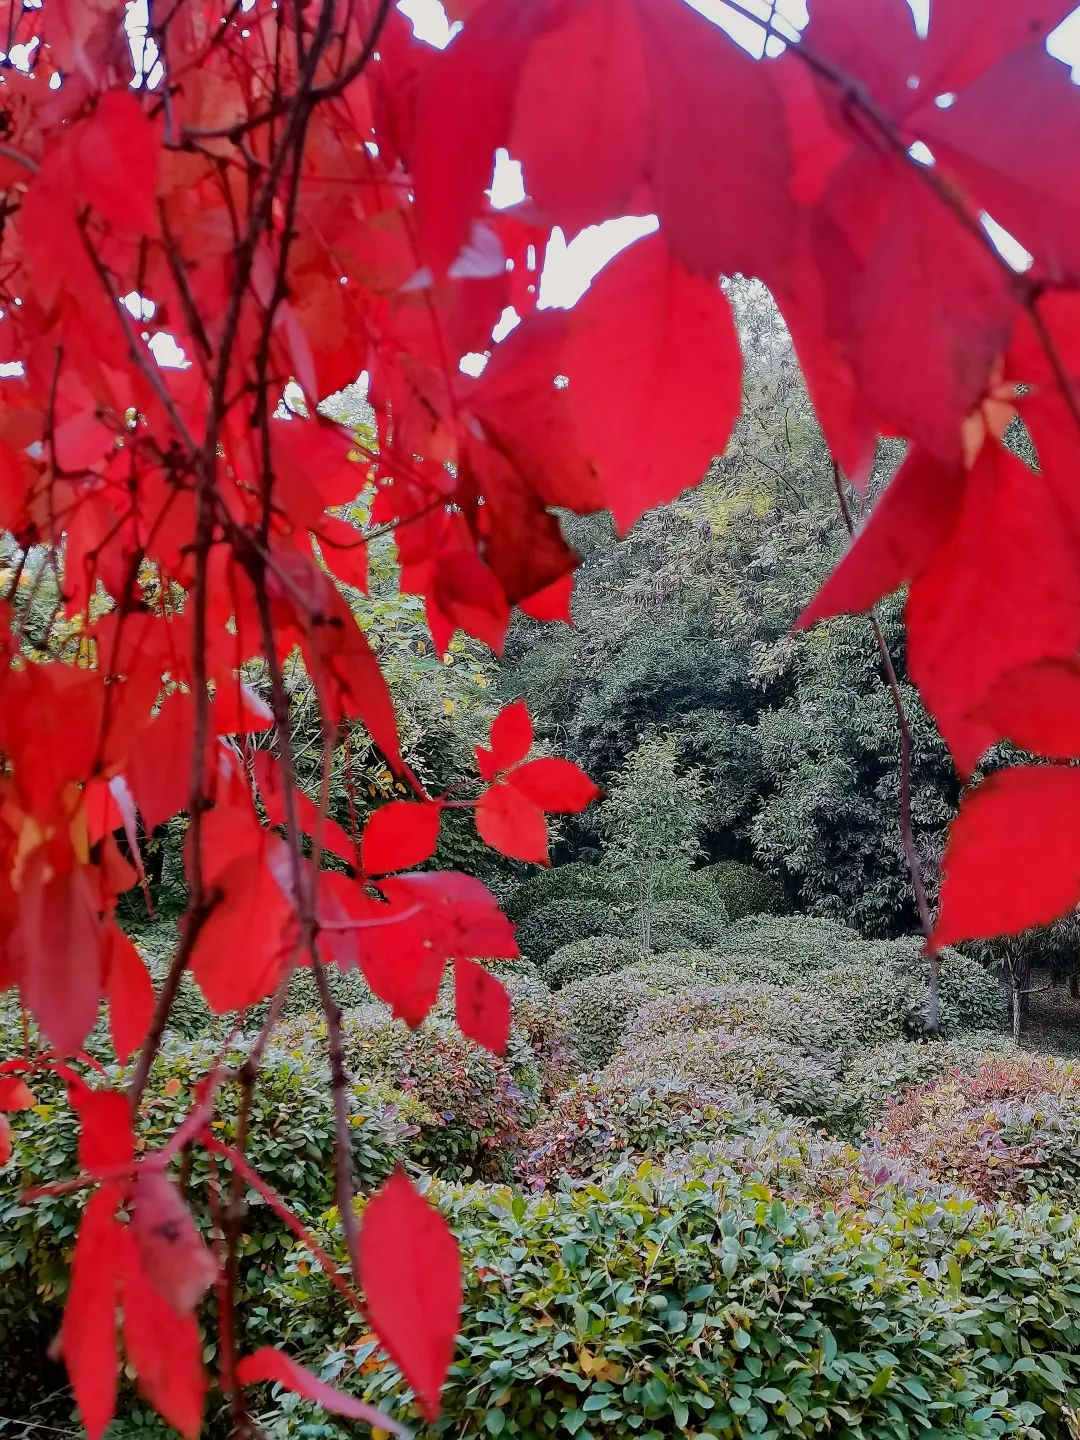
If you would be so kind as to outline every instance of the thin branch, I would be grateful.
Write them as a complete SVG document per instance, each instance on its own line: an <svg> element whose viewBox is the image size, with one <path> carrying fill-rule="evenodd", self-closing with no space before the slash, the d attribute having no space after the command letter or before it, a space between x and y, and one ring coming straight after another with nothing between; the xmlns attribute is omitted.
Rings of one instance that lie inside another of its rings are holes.
<svg viewBox="0 0 1080 1440"><path fill-rule="evenodd" d="M937 1034L940 1027L939 958L936 948L932 944L933 923L913 831L911 812L911 774L912 736L908 717L895 667L876 611L872 609L868 616L900 732L900 827L902 843L914 893L920 924L924 934L930 969L930 996L927 1024L928 1033ZM840 465L834 460L832 466L833 482L842 517L850 537L854 533L854 523L843 486L843 477Z"/></svg>

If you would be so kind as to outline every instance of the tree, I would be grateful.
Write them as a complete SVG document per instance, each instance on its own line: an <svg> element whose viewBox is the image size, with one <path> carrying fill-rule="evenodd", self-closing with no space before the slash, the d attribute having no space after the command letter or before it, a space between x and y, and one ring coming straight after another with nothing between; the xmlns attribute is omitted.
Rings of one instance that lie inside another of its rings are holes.
<svg viewBox="0 0 1080 1440"><path fill-rule="evenodd" d="M651 952L652 912L663 884L670 883L671 871L689 873L700 853L699 837L703 819L702 786L697 772L680 767L676 741L671 735L657 735L646 740L631 753L609 789L602 814L607 840L602 864L615 874L624 893L632 898L643 952Z"/></svg>
<svg viewBox="0 0 1080 1440"><path fill-rule="evenodd" d="M831 455L858 484L866 478L879 432L906 438L911 448L849 553L803 618L863 609L905 583L909 673L963 773L1001 736L1059 763L992 774L966 798L951 834L932 944L1045 922L1075 905L1080 887L1077 702L1080 605L1075 457L1080 437L1074 290L1080 278L1073 169L1077 94L1042 42L1070 5L949 4L920 37L902 0L819 2L797 43L778 24L760 60L680 0L450 3L464 29L441 54L418 42L390 0L149 3L145 34L129 34L120 0L49 0L9 9L2 94L0 521L19 547L4 602L9 628L0 715L0 981L17 989L43 1036L4 1070L7 1098L45 1069L64 1076L81 1129L79 1189L86 1197L60 1345L87 1430L100 1436L114 1409L121 1309L129 1363L150 1403L188 1435L198 1430L206 1385L196 1308L211 1285L218 1293L215 1365L238 1434L248 1430L244 1385L275 1379L354 1417L373 1419L272 1350L246 1356L230 1298L248 1169L243 1146L224 1151L210 1124L223 1085L257 1085L259 1057L294 969L311 966L330 1028L340 1224L368 1318L431 1416L452 1350L460 1293L453 1239L434 1209L399 1175L355 1217L340 1032L326 967L356 968L409 1024L420 1023L452 963L462 1028L496 1050L506 1041L506 999L476 957L513 955L513 935L489 892L471 876L426 869L447 812L474 812L482 840L513 859L546 860L548 813L582 811L596 791L573 763L530 755L533 728L522 706L500 711L468 777L436 791L407 763L381 657L337 584L363 590L364 551L337 511L357 498L352 439L318 405L367 372L375 440L360 443L372 490L368 540L394 531L404 592L419 597L438 654L458 629L498 651L515 605L538 620L565 619L576 558L554 511L611 512L619 529L694 484L727 443L742 402L742 360L721 274L756 278L778 299ZM140 1143L144 1082L186 972L218 1011L269 1001L269 1016L237 1076L212 1067L172 1140L148 1152ZM138 882L137 827L184 811L188 901L175 954L158 992L114 918L118 897ZM537 313L538 275L553 226L571 232L636 208L658 215L658 230L625 249L567 314ZM360 724L403 789L351 833L325 813L334 741ZM172 1177L174 1160L194 1145L232 1166L213 1253ZM297 783L290 682L296 652L314 698L318 804ZM135 1057L126 1091L89 1082L78 1052L104 1001L119 1060ZM496 150L522 162L531 203L498 211L487 200ZM1028 469L997 438L1019 410L1042 468ZM996 248L982 217L992 215L1032 256L1022 274ZM26 572L51 609L14 603ZM497 347L489 337L510 306L522 323ZM269 707L246 684L253 661L265 666ZM491 351L479 376L459 358Z"/></svg>

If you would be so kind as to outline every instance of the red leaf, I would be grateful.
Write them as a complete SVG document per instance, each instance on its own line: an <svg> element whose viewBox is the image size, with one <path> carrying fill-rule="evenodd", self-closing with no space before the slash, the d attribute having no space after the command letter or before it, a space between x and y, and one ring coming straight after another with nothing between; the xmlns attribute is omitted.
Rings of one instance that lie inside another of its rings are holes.
<svg viewBox="0 0 1080 1440"><path fill-rule="evenodd" d="M93 871L90 866L77 866L72 872L50 875L35 865L26 876L18 898L19 910L11 945L20 959L22 995L54 1049L63 1055L79 1050L96 1019L98 1002L102 992L101 973L102 947L98 900Z"/></svg>
<svg viewBox="0 0 1080 1440"><path fill-rule="evenodd" d="M339 1391L275 1348L264 1347L239 1361L236 1367L236 1378L240 1386L274 1382L305 1399L316 1402L326 1411L364 1422L373 1427L393 1434L408 1435L408 1431L381 1411Z"/></svg>
<svg viewBox="0 0 1080 1440"><path fill-rule="evenodd" d="M783 72L774 64L757 62L716 26L678 0L634 0L649 66L652 107L649 175L663 232L674 256L690 270L710 278L739 271L775 283L783 273L794 227L794 208L790 200L791 165L787 127L778 88ZM753 215L752 229L744 222Z"/></svg>
<svg viewBox="0 0 1080 1440"><path fill-rule="evenodd" d="M364 1213L360 1239L360 1279L372 1328L417 1395L425 1417L432 1423L438 1415L440 1391L454 1353L462 1294L457 1243L440 1213L416 1191L400 1168L371 1200Z"/></svg>
<svg viewBox="0 0 1080 1440"><path fill-rule="evenodd" d="M321 943L334 961L346 969L360 966L372 992L392 1006L395 1014L413 1026L420 1023L435 1002L446 961L480 955L496 958L514 958L519 954L512 927L489 890L480 881L458 872L418 872L379 881L386 903L371 899L360 884L341 876L323 875L319 891Z"/></svg>
<svg viewBox="0 0 1080 1440"><path fill-rule="evenodd" d="M532 618L546 622L561 621L572 623L570 605L573 593L573 574L568 574L532 595L519 601L520 610Z"/></svg>
<svg viewBox="0 0 1080 1440"><path fill-rule="evenodd" d="M440 809L438 805L425 802L394 801L374 811L366 822L361 841L361 857L365 874L380 874L410 868L422 863L434 853L438 839L440 823Z"/></svg>
<svg viewBox="0 0 1080 1440"><path fill-rule="evenodd" d="M206 1385L199 1331L192 1313L179 1314L158 1291L142 1270L140 1252L133 1239L125 1234L123 1287L124 1339L128 1359L136 1373L139 1391L165 1420L190 1440L196 1440L201 1427Z"/></svg>
<svg viewBox="0 0 1080 1440"><path fill-rule="evenodd" d="M603 793L574 762L560 758L543 758L527 762L511 771L506 782L535 805L547 813L577 813L583 810Z"/></svg>
<svg viewBox="0 0 1080 1440"><path fill-rule="evenodd" d="M978 709L978 714L994 731L1025 750L1054 759L1067 760L1080 755L1080 662L1074 656L1043 660L1005 672L992 687Z"/></svg>
<svg viewBox="0 0 1080 1440"><path fill-rule="evenodd" d="M190 792L192 755L194 739L194 707L190 695L177 693L168 697L157 715L132 747L128 764L128 780L148 831L163 823L187 804Z"/></svg>
<svg viewBox="0 0 1080 1440"><path fill-rule="evenodd" d="M220 1013L244 1008L271 994L279 981L285 956L291 945L289 930L293 910L278 878L288 873L280 863L286 855L284 843L261 827L250 808L220 807L205 817L203 830L209 882L220 896L198 937L191 959L191 971L211 1007Z"/></svg>
<svg viewBox="0 0 1080 1440"><path fill-rule="evenodd" d="M717 283L690 275L673 260L663 236L651 236L634 244L605 267L569 317L564 369L570 380L568 393L581 444L599 472L616 525L623 534L645 510L669 500L701 480L712 459L724 451L741 403L741 352L729 305ZM670 423L674 413L681 417L678 426Z"/></svg>
<svg viewBox="0 0 1080 1440"><path fill-rule="evenodd" d="M460 959L455 962L455 1009L458 1026L464 1034L497 1055L504 1055L509 1037L511 1016L510 998L504 986L482 966L470 959Z"/></svg>
<svg viewBox="0 0 1080 1440"><path fill-rule="evenodd" d="M101 97L91 117L76 128L74 173L80 199L94 207L111 224L131 234L153 236L157 230L155 196L161 156L160 134L130 90L112 90Z"/></svg>
<svg viewBox="0 0 1080 1440"><path fill-rule="evenodd" d="M509 129L515 84L540 8L509 6L490 0L473 14L464 32L425 70L417 115L417 131L413 168L417 196L420 236L426 258L439 276L445 272L465 243L473 220L481 208L484 188L491 182L495 150L504 143ZM461 95L471 96L469 105L460 105Z"/></svg>
<svg viewBox="0 0 1080 1440"><path fill-rule="evenodd" d="M643 177L649 118L648 70L642 36L631 6L620 0L600 0L567 9L565 23L536 39L514 100L514 127L510 142L510 152L523 163L527 191L552 221L570 234L631 210L632 195Z"/></svg>
<svg viewBox="0 0 1080 1440"><path fill-rule="evenodd" d="M134 1164L134 1142L130 1108L126 1095L113 1089L94 1090L80 1082L69 1086L70 1099L80 1121L79 1160L81 1168L91 1174L100 1175L108 1171L129 1168Z"/></svg>
<svg viewBox="0 0 1080 1440"><path fill-rule="evenodd" d="M366 594L368 586L368 564L366 544L360 529L334 516L326 516L319 519L317 535L321 555L328 568L337 580Z"/></svg>
<svg viewBox="0 0 1080 1440"><path fill-rule="evenodd" d="M1001 674L1020 665L1049 657L1074 655L1080 645L1080 563L1071 525L1045 475L1035 474L997 443L987 442L968 477L962 508L953 533L929 567L911 585L906 608L909 670L961 770L970 770L988 746L1000 736L981 715L979 707Z"/></svg>
<svg viewBox="0 0 1080 1440"><path fill-rule="evenodd" d="M924 101L947 92L957 92L1008 51L1043 41L1075 8L1071 0L1028 0L1018 7L1013 0L984 0L975 8L964 0L939 0L933 9L932 21L925 45L926 53L919 66L921 81L918 92Z"/></svg>
<svg viewBox="0 0 1080 1440"><path fill-rule="evenodd" d="M518 701L504 707L495 718L490 731L490 749L475 748L481 776L486 780L494 779L496 775L525 759L533 744L534 734L526 703Z"/></svg>
<svg viewBox="0 0 1080 1440"><path fill-rule="evenodd" d="M1006 348L1016 311L1015 298L1002 266L979 239L962 226L907 163L895 156L859 149L835 169L814 208L805 233L812 256L806 297L784 304L796 330L806 335L823 326L828 334L804 349L804 359L824 352L824 339L842 355L856 382L860 410L874 418L877 430L911 437L947 466L959 460L962 422L983 398L995 364Z"/></svg>
<svg viewBox="0 0 1080 1440"><path fill-rule="evenodd" d="M950 107L924 106L918 129L941 163L956 173L975 201L1036 257L1036 268L1057 283L1075 283L1080 274L1080 242L1077 238L1080 213L1075 194L1077 146L1080 142L1080 102L1067 65L1049 57L1040 41L1012 51L960 92Z"/></svg>
<svg viewBox="0 0 1080 1440"><path fill-rule="evenodd" d="M512 858L548 865L548 828L543 812L519 791L508 784L496 783L482 795L476 807L476 823L478 832L485 843Z"/></svg>
<svg viewBox="0 0 1080 1440"><path fill-rule="evenodd" d="M109 1026L114 1049L119 1060L123 1065L141 1045L149 1029L154 1012L155 996L152 981L138 950L128 937L114 923L107 932L105 950L105 987L109 1008Z"/></svg>
<svg viewBox="0 0 1080 1440"><path fill-rule="evenodd" d="M433 606L437 616L442 616L450 633L437 635L432 627L433 640L439 652L445 652L454 629L460 629L486 644L501 655L510 616L510 606L502 587L492 570L474 553L464 551L438 559L434 581L428 596L429 620Z"/></svg>
<svg viewBox="0 0 1080 1440"><path fill-rule="evenodd" d="M963 494L963 476L959 469L942 466L926 452L916 448L904 461L852 541L850 548L795 623L802 629L825 617L845 612L862 612L922 572L955 527Z"/></svg>
<svg viewBox="0 0 1080 1440"><path fill-rule="evenodd" d="M13 1144L10 1124L4 1115L0 1114L0 1167L6 1165L11 1158L13 1151Z"/></svg>
<svg viewBox="0 0 1080 1440"><path fill-rule="evenodd" d="M34 1095L23 1079L16 1076L2 1076L0 1080L0 1112L16 1112L31 1108L36 1102Z"/></svg>
<svg viewBox="0 0 1080 1440"><path fill-rule="evenodd" d="M113 1186L103 1186L88 1200L79 1228L72 1268L72 1281L58 1341L84 1428L91 1440L98 1440L113 1418L119 1365L116 1310L119 1298L120 1256L124 1234L115 1217L120 1192Z"/></svg>
<svg viewBox="0 0 1080 1440"><path fill-rule="evenodd" d="M212 713L212 722L215 734L220 736L249 734L269 730L273 724L272 711L256 692L238 678L231 676L217 680Z"/></svg>
<svg viewBox="0 0 1080 1440"><path fill-rule="evenodd" d="M1061 766L1015 767L993 774L965 797L950 833L944 858L940 910L932 941L939 946L964 940L1016 933L1032 926L1049 923L1080 903L1080 770Z"/></svg>
<svg viewBox="0 0 1080 1440"><path fill-rule="evenodd" d="M217 1266L175 1185L160 1171L140 1168L132 1192L132 1233L138 1249L140 1266L149 1283L179 1315L191 1312L205 1291L217 1277Z"/></svg>
<svg viewBox="0 0 1080 1440"><path fill-rule="evenodd" d="M350 838L339 824L328 816L321 814L318 808L299 787L294 786L294 797L299 828L311 837L319 836L323 849L332 852L351 864L355 859L355 849ZM282 791L282 777L279 763L268 751L258 750L253 757L253 769L269 822L274 826L284 826L286 822L285 800Z"/></svg>

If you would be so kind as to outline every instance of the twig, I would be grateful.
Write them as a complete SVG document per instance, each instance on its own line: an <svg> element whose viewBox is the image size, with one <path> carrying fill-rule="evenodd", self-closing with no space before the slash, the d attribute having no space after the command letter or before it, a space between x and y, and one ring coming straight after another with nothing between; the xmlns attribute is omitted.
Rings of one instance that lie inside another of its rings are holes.
<svg viewBox="0 0 1080 1440"><path fill-rule="evenodd" d="M913 831L911 812L911 772L912 736L901 689L893 661L876 612L872 608L868 616L900 731L900 826L902 843L915 897L920 923L924 934L930 970L930 990L927 1029L930 1034L937 1034L940 1027L939 956L931 942L933 923ZM832 464L833 483L842 517L850 537L854 533L854 523L843 487L843 477L840 465L834 460Z"/></svg>

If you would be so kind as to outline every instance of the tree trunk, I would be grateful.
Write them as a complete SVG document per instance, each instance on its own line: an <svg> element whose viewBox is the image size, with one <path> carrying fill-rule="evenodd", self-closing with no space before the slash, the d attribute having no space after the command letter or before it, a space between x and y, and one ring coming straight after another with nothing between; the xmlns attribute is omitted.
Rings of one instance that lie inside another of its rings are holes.
<svg viewBox="0 0 1080 1440"><path fill-rule="evenodd" d="M1015 1043L1019 1044L1029 1009L1030 955L1018 948L1014 948L1009 951L1006 966L1011 995L1012 1037Z"/></svg>

